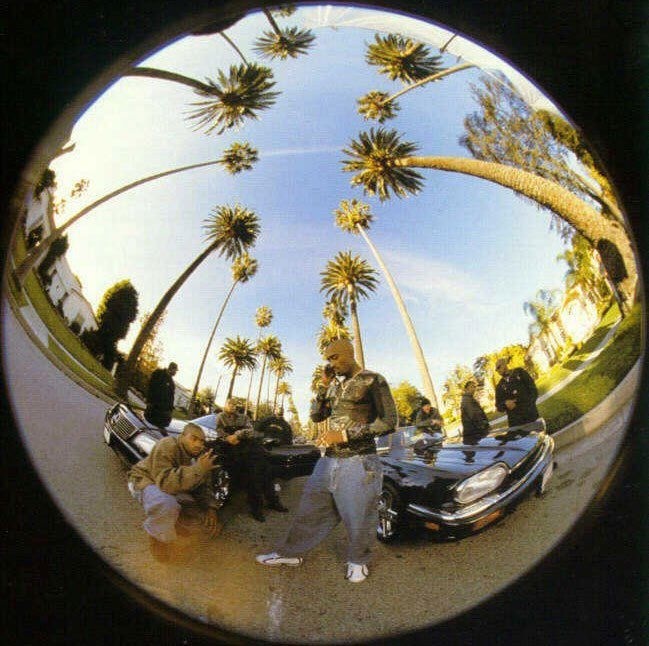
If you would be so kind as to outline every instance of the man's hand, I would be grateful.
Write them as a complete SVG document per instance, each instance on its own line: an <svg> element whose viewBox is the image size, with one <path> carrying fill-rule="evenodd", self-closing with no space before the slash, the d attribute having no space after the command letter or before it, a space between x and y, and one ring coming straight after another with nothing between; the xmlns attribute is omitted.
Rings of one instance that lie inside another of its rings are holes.
<svg viewBox="0 0 649 646"><path fill-rule="evenodd" d="M215 457L212 449L208 449L207 451L203 453L197 458L196 462L204 473L206 473L216 468L218 466L214 463Z"/></svg>
<svg viewBox="0 0 649 646"><path fill-rule="evenodd" d="M204 519L204 526L206 527L208 534L210 538L214 538L220 534L222 526L214 509L211 508L207 510Z"/></svg>
<svg viewBox="0 0 649 646"><path fill-rule="evenodd" d="M235 434L230 434L225 437L225 441L231 445L235 445L239 444L240 440L238 438Z"/></svg>
<svg viewBox="0 0 649 646"><path fill-rule="evenodd" d="M327 447L331 445L342 443L345 441L343 436L340 431L330 429L319 436L319 444L323 446Z"/></svg>
<svg viewBox="0 0 649 646"><path fill-rule="evenodd" d="M513 410L516 406L516 400L512 399L507 399L509 400L505 400L505 405L508 410Z"/></svg>

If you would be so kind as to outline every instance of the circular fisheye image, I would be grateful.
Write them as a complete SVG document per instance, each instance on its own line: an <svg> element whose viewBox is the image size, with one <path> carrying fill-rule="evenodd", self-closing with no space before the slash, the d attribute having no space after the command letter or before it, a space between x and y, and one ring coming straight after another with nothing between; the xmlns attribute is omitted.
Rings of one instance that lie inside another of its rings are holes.
<svg viewBox="0 0 649 646"><path fill-rule="evenodd" d="M610 473L632 414L641 373L643 302L633 237L623 206L598 156L555 102L507 62L452 28L383 9L309 4L254 10L225 24L201 21L118 72L82 111L56 126L57 145L30 184L14 198L20 213L9 245L2 296L3 368L15 419L35 469L66 519L111 569L154 599L208 628L278 643L349 643L393 637L430 627L469 611L524 576L569 534Z"/></svg>

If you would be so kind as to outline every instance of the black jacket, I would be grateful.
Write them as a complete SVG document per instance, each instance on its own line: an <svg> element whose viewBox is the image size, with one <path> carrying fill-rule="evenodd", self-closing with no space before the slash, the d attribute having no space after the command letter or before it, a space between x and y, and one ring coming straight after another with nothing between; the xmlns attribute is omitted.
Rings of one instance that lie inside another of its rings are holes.
<svg viewBox="0 0 649 646"><path fill-rule="evenodd" d="M462 394L461 405L461 419L463 431L463 436L483 436L487 434L489 429L489 423L486 414L480 405L470 393L466 392Z"/></svg>
<svg viewBox="0 0 649 646"><path fill-rule="evenodd" d="M506 412L510 427L528 423L538 419L539 415L536 405L538 392L533 379L525 369L519 367L512 370L499 381L495 390L496 407L499 411ZM516 400L516 407L510 411L506 407L504 402L509 399Z"/></svg>
<svg viewBox="0 0 649 646"><path fill-rule="evenodd" d="M155 424L162 427L166 427L170 422L174 404L175 385L172 377L166 369L157 369L152 374L149 383L147 397L147 407L145 411L145 415L146 419Z"/></svg>

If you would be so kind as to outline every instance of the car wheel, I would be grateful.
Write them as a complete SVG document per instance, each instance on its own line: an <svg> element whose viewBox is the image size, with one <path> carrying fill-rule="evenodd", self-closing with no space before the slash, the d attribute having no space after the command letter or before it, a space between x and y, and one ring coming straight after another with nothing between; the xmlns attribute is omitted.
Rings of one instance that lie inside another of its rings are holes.
<svg viewBox="0 0 649 646"><path fill-rule="evenodd" d="M378 505L379 517L377 532L378 539L384 542L390 541L396 538L399 533L400 527L399 525L402 507L402 502L399 494L394 485L389 482L384 482Z"/></svg>

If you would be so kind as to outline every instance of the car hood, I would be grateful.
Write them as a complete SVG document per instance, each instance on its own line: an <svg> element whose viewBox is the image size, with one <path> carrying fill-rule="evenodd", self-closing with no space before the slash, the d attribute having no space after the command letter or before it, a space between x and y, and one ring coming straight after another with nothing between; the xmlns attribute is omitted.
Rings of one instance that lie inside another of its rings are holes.
<svg viewBox="0 0 649 646"><path fill-rule="evenodd" d="M533 452L542 441L542 436L536 433L521 433L513 431L507 431L502 433L479 439L475 443L447 440L440 444L428 447L423 451L416 451L411 448L404 457L407 461L433 469L443 478L445 473L457 478L464 478L498 462L503 462L513 469Z"/></svg>

